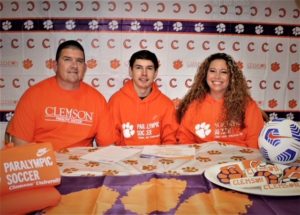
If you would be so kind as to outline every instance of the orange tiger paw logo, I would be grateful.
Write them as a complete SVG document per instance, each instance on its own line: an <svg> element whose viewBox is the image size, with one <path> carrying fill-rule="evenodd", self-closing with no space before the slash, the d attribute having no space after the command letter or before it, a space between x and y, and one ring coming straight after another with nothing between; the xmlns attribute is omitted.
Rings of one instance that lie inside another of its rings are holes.
<svg viewBox="0 0 300 215"><path fill-rule="evenodd" d="M240 150L241 153L247 153L248 154L253 153L253 150L249 148L245 149Z"/></svg>
<svg viewBox="0 0 300 215"><path fill-rule="evenodd" d="M280 64L277 62L275 62L271 64L271 69L273 72L277 72L280 68Z"/></svg>
<svg viewBox="0 0 300 215"><path fill-rule="evenodd" d="M173 62L173 68L177 70L178 70L183 67L183 62L181 60L177 60Z"/></svg>
<svg viewBox="0 0 300 215"><path fill-rule="evenodd" d="M160 159L159 162L163 164L170 164L174 163L174 160L168 159Z"/></svg>
<svg viewBox="0 0 300 215"><path fill-rule="evenodd" d="M199 170L197 168L193 167L186 167L181 169L185 172L191 172L189 173L193 172L197 172Z"/></svg>
<svg viewBox="0 0 300 215"><path fill-rule="evenodd" d="M278 103L277 100L273 99L268 101L268 105L270 108L274 108L277 107Z"/></svg>
<svg viewBox="0 0 300 215"><path fill-rule="evenodd" d="M63 163L61 162L57 162L57 165L60 167L64 166L63 165Z"/></svg>
<svg viewBox="0 0 300 215"><path fill-rule="evenodd" d="M46 61L46 68L51 69L53 69L55 64L55 60L51 59L47 60Z"/></svg>
<svg viewBox="0 0 300 215"><path fill-rule="evenodd" d="M244 176L243 172L238 165L228 165L230 166L225 166L221 168L219 173L217 175L217 179L218 177L219 181L225 184L230 184L230 179L242 178Z"/></svg>
<svg viewBox="0 0 300 215"><path fill-rule="evenodd" d="M268 171L258 171L253 175L256 176L264 176L266 179L268 184L278 184L279 182L279 177L275 175Z"/></svg>
<svg viewBox="0 0 300 215"><path fill-rule="evenodd" d="M113 176L118 174L119 172L116 170L106 170L108 171L104 171L103 174L107 176Z"/></svg>
<svg viewBox="0 0 300 215"><path fill-rule="evenodd" d="M231 157L232 160L237 161L241 161L246 160L244 157L240 156L235 156Z"/></svg>
<svg viewBox="0 0 300 215"><path fill-rule="evenodd" d="M300 71L300 64L296 63L295 63L291 65L291 70L292 72L296 72Z"/></svg>
<svg viewBox="0 0 300 215"><path fill-rule="evenodd" d="M114 59L110 61L110 67L113 69L118 69L116 68L120 67L120 61L118 59Z"/></svg>
<svg viewBox="0 0 300 215"><path fill-rule="evenodd" d="M123 161L125 164L132 165L137 165L138 163L138 161L136 160L127 160Z"/></svg>
<svg viewBox="0 0 300 215"><path fill-rule="evenodd" d="M208 157L200 157L200 156L196 158L199 162L209 162L212 160Z"/></svg>
<svg viewBox="0 0 300 215"><path fill-rule="evenodd" d="M196 150L201 148L200 144L192 144L187 147L190 147L197 149Z"/></svg>
<svg viewBox="0 0 300 215"><path fill-rule="evenodd" d="M69 160L79 160L80 158L80 157L75 155L71 155L70 157L69 155Z"/></svg>
<svg viewBox="0 0 300 215"><path fill-rule="evenodd" d="M83 174L80 176L92 176L92 177L96 176L96 174L88 173L87 174Z"/></svg>
<svg viewBox="0 0 300 215"><path fill-rule="evenodd" d="M24 69L30 69L33 65L32 60L28 59L27 59L23 61L23 65Z"/></svg>
<svg viewBox="0 0 300 215"><path fill-rule="evenodd" d="M222 142L218 142L219 145L222 146L228 146L228 144Z"/></svg>
<svg viewBox="0 0 300 215"><path fill-rule="evenodd" d="M58 153L62 153L65 154L71 152L66 148L59 150Z"/></svg>
<svg viewBox="0 0 300 215"><path fill-rule="evenodd" d="M98 150L98 148L91 148L86 151L90 152L93 152Z"/></svg>
<svg viewBox="0 0 300 215"><path fill-rule="evenodd" d="M78 171L78 169L76 168L67 168L62 171L65 173L72 173Z"/></svg>
<svg viewBox="0 0 300 215"><path fill-rule="evenodd" d="M92 59L88 60L86 64L87 66L87 68L92 69L96 67L97 65L97 61L95 59Z"/></svg>
<svg viewBox="0 0 300 215"><path fill-rule="evenodd" d="M158 168L154 165L146 165L145 167L144 165L142 169L148 171L152 171Z"/></svg>
<svg viewBox="0 0 300 215"><path fill-rule="evenodd" d="M297 105L297 101L293 99L288 102L290 108L295 108Z"/></svg>
<svg viewBox="0 0 300 215"><path fill-rule="evenodd" d="M299 182L300 180L300 166L290 166L292 167L285 168L283 172L283 182Z"/></svg>
<svg viewBox="0 0 300 215"><path fill-rule="evenodd" d="M169 170L165 172L164 173L164 174L175 175L177 176L181 174L176 171Z"/></svg>
<svg viewBox="0 0 300 215"><path fill-rule="evenodd" d="M88 167L95 167L100 165L99 162L90 161L84 164L84 165Z"/></svg>
<svg viewBox="0 0 300 215"><path fill-rule="evenodd" d="M219 151L215 150L211 150L207 152L209 153L207 154L214 155L223 154Z"/></svg>

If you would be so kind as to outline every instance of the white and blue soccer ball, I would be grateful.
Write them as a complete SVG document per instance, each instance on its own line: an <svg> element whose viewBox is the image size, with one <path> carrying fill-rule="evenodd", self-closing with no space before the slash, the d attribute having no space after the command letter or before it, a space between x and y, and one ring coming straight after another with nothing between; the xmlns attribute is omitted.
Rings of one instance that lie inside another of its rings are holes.
<svg viewBox="0 0 300 215"><path fill-rule="evenodd" d="M284 164L290 163L296 161L300 154L300 127L298 123L288 119L278 118L280 119L274 119L266 123L260 134L258 141L260 151L265 159L269 161L277 163Z"/></svg>

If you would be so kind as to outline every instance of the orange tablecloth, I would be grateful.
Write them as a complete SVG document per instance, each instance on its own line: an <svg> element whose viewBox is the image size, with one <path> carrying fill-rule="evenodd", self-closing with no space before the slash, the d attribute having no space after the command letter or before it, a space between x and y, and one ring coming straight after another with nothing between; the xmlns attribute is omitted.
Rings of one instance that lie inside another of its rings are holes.
<svg viewBox="0 0 300 215"><path fill-rule="evenodd" d="M263 159L258 150L222 144L215 142L210 142L205 144L189 145L196 148L196 156L193 160L157 158L141 158L139 153L119 162L110 164L88 161L80 158L81 156L99 149L95 148L72 148L56 154L62 177L62 184L57 187L62 195L61 203L55 207L44 210L42 214L162 214L166 215L173 214L276 214L297 214L300 201L300 196L266 196L243 193L227 189L216 185L207 180L202 173L210 166L221 163L249 159ZM292 165L299 165L298 162Z"/></svg>

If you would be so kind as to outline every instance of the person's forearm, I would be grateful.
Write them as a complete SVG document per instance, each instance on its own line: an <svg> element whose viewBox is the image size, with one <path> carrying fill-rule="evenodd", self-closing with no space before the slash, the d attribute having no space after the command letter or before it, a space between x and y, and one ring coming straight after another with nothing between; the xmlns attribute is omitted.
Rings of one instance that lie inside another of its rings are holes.
<svg viewBox="0 0 300 215"><path fill-rule="evenodd" d="M30 143L26 141L21 139L14 136L11 137L11 142L14 143L15 146L19 146L24 145Z"/></svg>

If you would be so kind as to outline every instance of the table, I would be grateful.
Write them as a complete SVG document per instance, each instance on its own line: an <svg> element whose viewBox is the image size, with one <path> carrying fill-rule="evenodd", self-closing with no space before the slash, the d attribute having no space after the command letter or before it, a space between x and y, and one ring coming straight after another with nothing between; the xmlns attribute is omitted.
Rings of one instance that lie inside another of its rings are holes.
<svg viewBox="0 0 300 215"><path fill-rule="evenodd" d="M60 152L56 154L62 177L62 182L57 188L62 195L62 201L58 206L44 210L41 214L158 214L280 214L297 214L300 202L300 196L278 197L254 195L233 191L216 185L207 180L203 173L205 169L213 165L233 161L263 159L258 150L241 147L214 142L190 145L196 149L196 156L194 160L162 158L141 158L139 153L120 162L112 164L108 164L88 161L79 158L85 154L99 149L89 147L79 148L71 148ZM291 164L298 166L300 162Z"/></svg>
<svg viewBox="0 0 300 215"><path fill-rule="evenodd" d="M81 156L99 149L97 148L86 147L70 148L56 154L62 177L63 176L81 176L118 175L131 175L149 173L164 173L176 175L194 175L201 174L207 168L213 165L226 162L237 161L248 159L263 159L259 151L255 149L239 147L232 145L228 145L216 142L211 142L203 144L199 144L189 145L196 149L196 155L194 160L176 159L169 159L163 158L159 159L155 158L141 158L139 153L121 162L113 164L108 164L89 161L81 159ZM181 147L180 144L174 147ZM139 149L143 147L135 147Z"/></svg>

